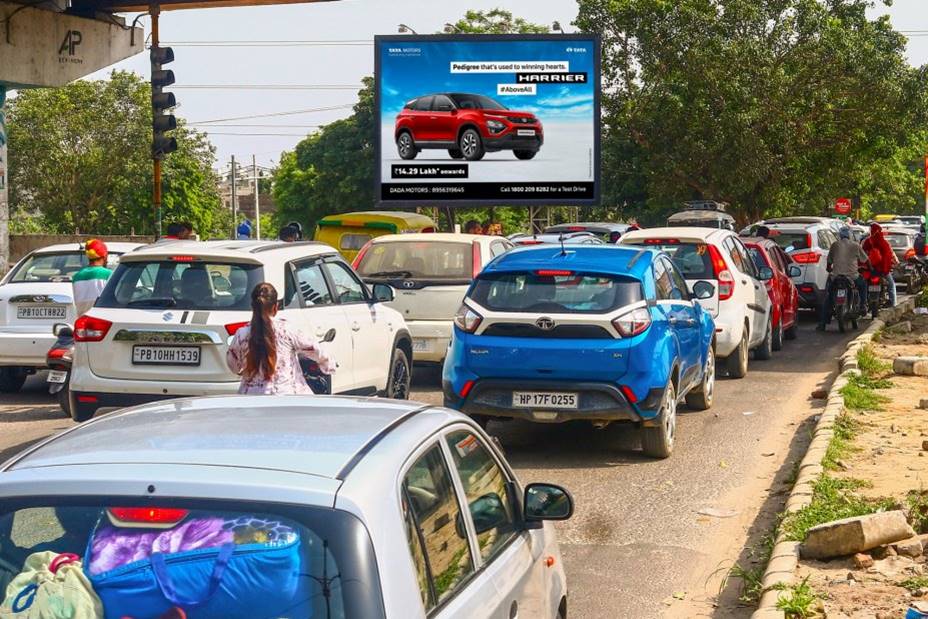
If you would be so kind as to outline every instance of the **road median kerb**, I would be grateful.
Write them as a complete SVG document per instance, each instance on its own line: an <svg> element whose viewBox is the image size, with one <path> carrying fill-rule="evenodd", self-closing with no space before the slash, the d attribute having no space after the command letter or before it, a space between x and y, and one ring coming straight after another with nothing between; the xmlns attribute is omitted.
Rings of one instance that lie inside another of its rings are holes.
<svg viewBox="0 0 928 619"><path fill-rule="evenodd" d="M784 514L793 513L811 504L814 484L824 470L821 464L834 433L833 427L837 417L844 409L844 400L839 391L848 383L848 373L857 369L856 355L859 348L872 340L874 334L885 326L884 320L877 319L859 336L850 342L845 353L839 359L840 374L831 385L825 406L812 433L812 439L799 467L796 481L786 502ZM765 591L760 600L758 608L752 615L752 619L784 619L784 612L776 607L781 587L787 587L794 583L799 557L798 542L785 540L781 531L766 569L762 582Z"/></svg>
<svg viewBox="0 0 928 619"><path fill-rule="evenodd" d="M786 502L784 515L796 512L811 503L815 481L824 470L821 463L833 435L833 426L837 417L844 409L844 399L839 390L848 384L850 372L857 371L857 353L859 349L872 341L875 334L887 324L915 308L914 296L899 302L896 307L882 310L879 318L873 320L863 333L848 343L846 350L839 360L839 374L831 385L824 409L820 416L812 433L812 439L799 467L796 481ZM777 542L762 581L764 591L757 609L752 615L752 619L784 619L785 613L776 607L781 587L787 587L793 584L799 559L799 543L785 540L782 532L777 535Z"/></svg>

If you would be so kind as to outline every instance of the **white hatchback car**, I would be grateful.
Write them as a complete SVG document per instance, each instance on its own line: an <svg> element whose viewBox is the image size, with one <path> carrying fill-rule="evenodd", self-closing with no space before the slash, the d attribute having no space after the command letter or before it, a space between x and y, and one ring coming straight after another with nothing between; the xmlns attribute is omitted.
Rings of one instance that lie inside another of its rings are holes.
<svg viewBox="0 0 928 619"><path fill-rule="evenodd" d="M771 303L765 286L750 254L735 232L729 230L694 227L666 227L627 232L619 241L619 245L642 245L661 249L668 254L681 271L691 292L698 281L710 281L715 289L711 298L697 300L713 317L716 325L716 353L722 363L717 366L736 379L746 375L748 367L748 351L753 350L756 359L765 360L771 358L773 341Z"/></svg>
<svg viewBox="0 0 928 619"><path fill-rule="evenodd" d="M447 409L398 401L309 396L242 396L175 400L117 412L76 427L20 454L0 467L0 592L23 570L24 562L78 560L108 617L196 616L202 619L309 618L348 619L562 619L567 616L567 583L552 521L570 518L574 506L566 489L536 482L522 487L500 451L472 419ZM80 597L86 588L63 589Z"/></svg>
<svg viewBox="0 0 928 619"><path fill-rule="evenodd" d="M514 243L502 237L464 234L438 233L414 233L375 237L359 253L354 262L355 269L368 284L388 284L396 290L395 300L389 304L404 316L413 339L413 351L416 361L440 363L444 360L451 337L454 316L475 276L494 258L512 248Z"/></svg>
<svg viewBox="0 0 928 619"><path fill-rule="evenodd" d="M28 375L46 367L46 354L57 339L52 330L57 323L72 324L77 317L73 300L72 275L89 264L81 244L71 243L50 246L33 251L20 260L0 281L0 392L16 392L21 388ZM141 246L137 243L108 242L110 268L115 268L120 256Z"/></svg>
<svg viewBox="0 0 928 619"><path fill-rule="evenodd" d="M276 287L280 296L279 316L321 341L329 329L335 329L335 340L324 344L338 366L331 378L332 393L379 394L402 399L409 395L413 343L402 315L384 304L394 298L389 286L375 286L373 294L333 247L317 242L286 243L274 241L179 241L151 245L124 257L95 306L75 323L75 351L70 387L71 417L80 422L90 418L98 408L130 405L168 398L236 393L240 379L227 367L226 354L230 337L251 319L250 296L256 284L267 281Z"/></svg>

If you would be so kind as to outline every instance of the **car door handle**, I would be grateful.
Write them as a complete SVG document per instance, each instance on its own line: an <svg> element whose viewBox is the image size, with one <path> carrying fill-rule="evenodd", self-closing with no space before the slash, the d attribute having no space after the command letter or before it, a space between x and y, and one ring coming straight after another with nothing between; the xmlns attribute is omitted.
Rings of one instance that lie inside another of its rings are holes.
<svg viewBox="0 0 928 619"><path fill-rule="evenodd" d="M354 331L359 331L361 328L361 324L355 321L351 323L351 329Z"/></svg>

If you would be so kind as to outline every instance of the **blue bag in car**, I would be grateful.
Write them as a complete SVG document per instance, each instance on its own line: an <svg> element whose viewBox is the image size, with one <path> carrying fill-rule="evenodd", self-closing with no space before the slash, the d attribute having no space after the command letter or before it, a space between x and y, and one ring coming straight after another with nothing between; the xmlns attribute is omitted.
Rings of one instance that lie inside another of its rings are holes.
<svg viewBox="0 0 928 619"><path fill-rule="evenodd" d="M104 518L94 531L88 546L85 568L95 591L103 603L105 619L121 619L128 616L138 619L155 619L173 608L181 608L189 619L253 619L257 617L289 617L298 608L301 619L307 617L308 579L301 575L301 541L298 531L279 522L247 517L227 521L211 518L189 518L167 530L118 527Z"/></svg>

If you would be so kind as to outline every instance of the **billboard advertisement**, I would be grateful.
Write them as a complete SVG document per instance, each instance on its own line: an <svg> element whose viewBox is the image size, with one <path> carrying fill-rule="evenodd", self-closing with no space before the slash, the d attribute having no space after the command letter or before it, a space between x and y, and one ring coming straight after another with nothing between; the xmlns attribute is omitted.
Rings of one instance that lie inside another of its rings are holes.
<svg viewBox="0 0 928 619"><path fill-rule="evenodd" d="M380 36L375 38L375 103L378 127L376 193L382 206L440 205L594 205L599 199L599 39L593 35L564 35L490 35Z"/></svg>

